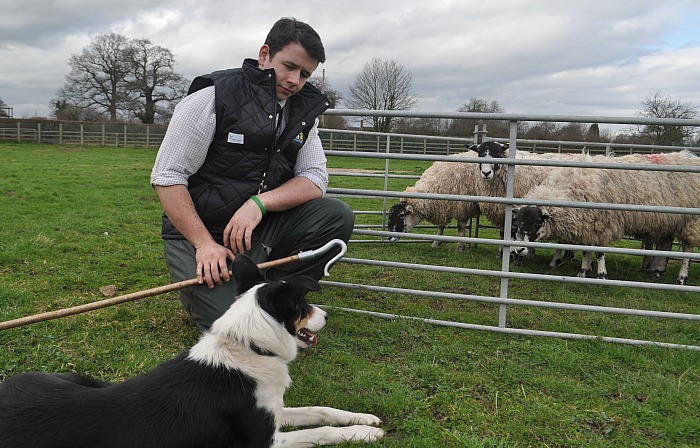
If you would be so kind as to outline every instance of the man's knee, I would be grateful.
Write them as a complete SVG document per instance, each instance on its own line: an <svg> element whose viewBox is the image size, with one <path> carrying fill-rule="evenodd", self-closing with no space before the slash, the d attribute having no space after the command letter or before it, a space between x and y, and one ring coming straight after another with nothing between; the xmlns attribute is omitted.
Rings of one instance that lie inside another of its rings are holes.
<svg viewBox="0 0 700 448"><path fill-rule="evenodd" d="M191 316L201 331L207 331L213 322L224 314L235 300L235 283L232 279L230 282L217 285L212 289L207 288L206 285L199 285L187 288L181 291L179 296L180 300L184 307Z"/></svg>
<svg viewBox="0 0 700 448"><path fill-rule="evenodd" d="M355 217L354 213L348 205L342 201L332 198L321 198L322 203L321 206L324 210L325 222L323 223L324 227L334 229L335 231L336 237L348 240L354 227Z"/></svg>

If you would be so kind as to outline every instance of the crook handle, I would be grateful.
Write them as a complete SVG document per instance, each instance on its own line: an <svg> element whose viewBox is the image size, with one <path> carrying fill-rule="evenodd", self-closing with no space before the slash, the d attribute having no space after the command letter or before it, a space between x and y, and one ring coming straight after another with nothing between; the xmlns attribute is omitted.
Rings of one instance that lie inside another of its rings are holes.
<svg viewBox="0 0 700 448"><path fill-rule="evenodd" d="M330 275L329 270L331 266L347 253L347 245L342 239L333 239L318 249L299 252L297 255L299 260L312 259L327 252L332 248L336 246L340 248L340 252L327 262L324 271L324 276L329 277Z"/></svg>

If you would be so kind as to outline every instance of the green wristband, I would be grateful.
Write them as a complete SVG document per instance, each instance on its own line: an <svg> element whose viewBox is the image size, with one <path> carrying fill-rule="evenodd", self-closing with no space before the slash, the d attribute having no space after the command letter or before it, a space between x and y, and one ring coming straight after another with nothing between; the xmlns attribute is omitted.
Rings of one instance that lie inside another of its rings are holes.
<svg viewBox="0 0 700 448"><path fill-rule="evenodd" d="M253 195L250 199L254 201L258 206L263 216L266 214L266 210L264 206L260 200L257 196Z"/></svg>

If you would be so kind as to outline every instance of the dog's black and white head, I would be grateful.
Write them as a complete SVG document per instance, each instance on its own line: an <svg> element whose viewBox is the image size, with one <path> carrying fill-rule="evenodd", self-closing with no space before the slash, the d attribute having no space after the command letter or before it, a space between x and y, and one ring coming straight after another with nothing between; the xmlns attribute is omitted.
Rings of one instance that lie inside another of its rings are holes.
<svg viewBox="0 0 700 448"><path fill-rule="evenodd" d="M316 332L324 326L327 320L327 313L319 308L311 305L307 301L306 296L309 291L319 291L320 287L317 281L309 277L299 276L288 280L266 282L256 264L246 255L238 254L232 265L233 277L237 284L238 296L227 312L213 323L208 333L203 338L229 340L265 355L276 356L290 362L296 357L297 349L315 346L317 342Z"/></svg>

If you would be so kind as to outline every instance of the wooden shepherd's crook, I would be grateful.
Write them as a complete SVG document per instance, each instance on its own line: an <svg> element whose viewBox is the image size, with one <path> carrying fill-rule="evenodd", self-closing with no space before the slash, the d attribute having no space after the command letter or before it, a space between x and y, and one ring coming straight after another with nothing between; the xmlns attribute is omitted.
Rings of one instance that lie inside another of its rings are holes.
<svg viewBox="0 0 700 448"><path fill-rule="evenodd" d="M110 306L170 292L198 285L197 278L187 280L150 289L102 300L69 308L32 315L0 323L0 330L8 329L48 320L74 315ZM262 270L298 261L312 259L326 252L335 245L342 250L325 265L324 276L329 277L329 269L334 263L345 255L347 251L346 242L335 238L320 248L313 250L303 251L291 256L258 264L258 268Z"/></svg>

